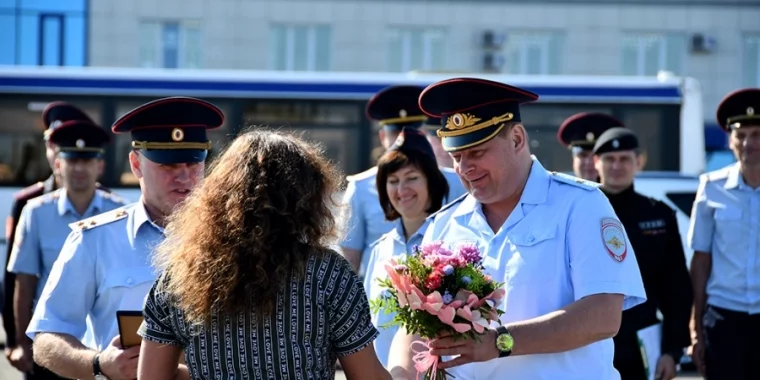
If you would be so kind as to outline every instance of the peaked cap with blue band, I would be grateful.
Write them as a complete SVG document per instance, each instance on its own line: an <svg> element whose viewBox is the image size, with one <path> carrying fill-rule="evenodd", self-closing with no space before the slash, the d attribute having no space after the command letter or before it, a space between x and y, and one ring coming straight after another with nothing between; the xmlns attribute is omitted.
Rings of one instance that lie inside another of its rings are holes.
<svg viewBox="0 0 760 380"><path fill-rule="evenodd" d="M390 86L383 89L374 95L369 101L366 108L366 115L368 119L377 121L380 126L386 129L399 131L405 127L412 127L416 128L422 125L426 118L425 114L419 109L418 100L423 88L418 86L402 85L398 86Z"/></svg>
<svg viewBox="0 0 760 380"><path fill-rule="evenodd" d="M611 128L618 127L624 127L623 123L617 119L609 115L602 113L578 113L566 119L559 128L557 135L559 141L576 153L580 151L592 151L596 141L602 133Z"/></svg>
<svg viewBox="0 0 760 380"><path fill-rule="evenodd" d="M42 119L46 129L44 138L47 140L52 130L59 126L66 121L79 120L95 124L95 122L81 109L69 103L61 101L56 101L47 104L42 113Z"/></svg>
<svg viewBox="0 0 760 380"><path fill-rule="evenodd" d="M411 150L417 150L429 156L431 159L435 161L435 155L432 147L423 133L418 129L411 127L404 127L393 144L388 150L389 152L397 150L403 152Z"/></svg>
<svg viewBox="0 0 760 380"><path fill-rule="evenodd" d="M437 130L441 128L441 118L428 116L423 125L423 129L425 129L428 133L432 135L437 136Z"/></svg>
<svg viewBox="0 0 760 380"><path fill-rule="evenodd" d="M721 102L717 110L717 121L719 126L726 131L730 131L743 126L760 126L760 88L744 88L729 93Z"/></svg>
<svg viewBox="0 0 760 380"><path fill-rule="evenodd" d="M419 101L420 107L425 114L432 117L440 117L442 128L437 131L437 135L442 139L443 148L449 152L462 150L490 141L508 123L521 121L519 109L520 104L538 100L538 95L529 91L501 83L482 79L470 78L456 78L437 82L427 87L420 96Z"/></svg>
<svg viewBox="0 0 760 380"><path fill-rule="evenodd" d="M220 127L224 121L224 116L221 110L209 102L189 97L170 97L152 101L134 109L123 116L113 124L112 131L116 134L130 132L132 137L132 149L138 149L148 160L161 164L196 163L205 160L211 145L207 137L207 130Z"/></svg>
<svg viewBox="0 0 760 380"><path fill-rule="evenodd" d="M69 159L79 158L84 159L99 158L104 152L104 148L110 141L110 136L106 130L90 122L81 120L72 120L63 122L52 130L48 137L49 141L55 144L58 157Z"/></svg>

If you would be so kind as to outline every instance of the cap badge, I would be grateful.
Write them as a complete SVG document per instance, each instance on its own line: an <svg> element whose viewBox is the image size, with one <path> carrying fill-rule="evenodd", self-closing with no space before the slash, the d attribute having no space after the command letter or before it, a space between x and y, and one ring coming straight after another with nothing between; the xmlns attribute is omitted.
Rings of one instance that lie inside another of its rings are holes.
<svg viewBox="0 0 760 380"><path fill-rule="evenodd" d="M614 140L613 140L611 144L614 149L617 149L619 146L620 145L618 140L616 139Z"/></svg>
<svg viewBox="0 0 760 380"><path fill-rule="evenodd" d="M58 127L62 124L62 121L58 120L54 120L50 125L49 129L54 129Z"/></svg>
<svg viewBox="0 0 760 380"><path fill-rule="evenodd" d="M402 118L408 117L407 116L407 111L405 109L401 109L399 112L399 116Z"/></svg>
<svg viewBox="0 0 760 380"><path fill-rule="evenodd" d="M182 129L178 128L174 128L171 133L171 137L173 141L178 142L183 140L184 138L184 133Z"/></svg>
<svg viewBox="0 0 760 380"><path fill-rule="evenodd" d="M753 107L748 107L746 110L746 114L749 116L753 116L755 112Z"/></svg>
<svg viewBox="0 0 760 380"><path fill-rule="evenodd" d="M481 119L469 114L463 114L459 113L453 115L447 120L446 127L448 129L455 130L469 127L474 125L481 120Z"/></svg>
<svg viewBox="0 0 760 380"><path fill-rule="evenodd" d="M592 141L594 140L594 136L593 132L588 132L586 135L586 140L588 141Z"/></svg>
<svg viewBox="0 0 760 380"><path fill-rule="evenodd" d="M76 147L79 148L84 148L85 146L85 141L82 139L77 139L75 143Z"/></svg>

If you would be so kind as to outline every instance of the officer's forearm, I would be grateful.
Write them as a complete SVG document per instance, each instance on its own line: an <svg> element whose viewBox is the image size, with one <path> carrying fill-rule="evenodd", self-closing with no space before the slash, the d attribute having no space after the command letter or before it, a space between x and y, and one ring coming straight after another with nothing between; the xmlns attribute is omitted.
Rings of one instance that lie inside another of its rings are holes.
<svg viewBox="0 0 760 380"><path fill-rule="evenodd" d="M33 301L38 280L36 276L25 274L16 274L14 295L14 310L16 333L16 342L21 345L26 344L31 344L31 340L25 335L25 333L32 315L32 309Z"/></svg>
<svg viewBox="0 0 760 380"><path fill-rule="evenodd" d="M620 294L596 294L584 298L554 312L533 319L506 325L515 342L511 355L523 355L566 352L605 339L610 338L617 334L621 321L624 296Z"/></svg>
<svg viewBox="0 0 760 380"><path fill-rule="evenodd" d="M706 286L710 275L712 264L712 259L710 254L703 252L695 251L691 261L690 270L694 299L694 306L692 316L692 339L702 339L702 317L706 303Z"/></svg>
<svg viewBox="0 0 760 380"><path fill-rule="evenodd" d="M33 350L35 362L41 366L45 367L60 376L65 378L76 379L93 379L93 360L97 352L87 348L81 342L71 335L54 333L40 333L35 337Z"/></svg>

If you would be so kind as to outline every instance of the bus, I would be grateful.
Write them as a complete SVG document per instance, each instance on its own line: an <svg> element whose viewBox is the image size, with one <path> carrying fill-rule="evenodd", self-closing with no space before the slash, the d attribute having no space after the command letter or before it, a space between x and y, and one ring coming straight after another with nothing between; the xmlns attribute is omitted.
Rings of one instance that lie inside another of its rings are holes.
<svg viewBox="0 0 760 380"><path fill-rule="evenodd" d="M571 171L570 153L556 140L557 129L564 119L578 112L604 112L615 116L638 134L647 156L646 170L676 172L686 175L697 175L705 169L704 130L701 88L695 79L664 72L651 77L587 76L550 76L438 73L307 72L118 68L90 67L44 67L0 66L0 215L8 215L13 192L49 176L50 170L44 155L42 109L51 101L67 101L83 109L98 123L106 128L128 111L150 100L170 96L193 96L213 102L224 112L226 119L222 127L209 133L213 143L211 157L244 128L268 127L303 133L304 137L321 143L329 157L347 174L356 173L373 166L371 151L379 146L375 126L365 118L364 109L367 101L375 93L386 86L403 84L424 86L453 77L471 77L489 79L521 87L539 94L540 99L521 108L522 119L529 133L531 150L547 168L559 171ZM140 195L136 182L129 169L127 154L130 148L130 135L115 135L105 154L106 168L100 183L133 201Z"/></svg>

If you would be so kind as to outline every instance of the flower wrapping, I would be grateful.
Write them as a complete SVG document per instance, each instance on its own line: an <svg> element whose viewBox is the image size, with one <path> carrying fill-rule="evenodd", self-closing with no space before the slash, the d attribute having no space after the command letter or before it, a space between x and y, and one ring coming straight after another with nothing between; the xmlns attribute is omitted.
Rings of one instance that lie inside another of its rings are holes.
<svg viewBox="0 0 760 380"><path fill-rule="evenodd" d="M442 240L413 247L413 253L399 259L393 259L384 265L389 277L376 279L385 290L381 296L369 301L373 312L381 311L395 315L392 321L380 327L402 326L411 334L418 335L424 339L432 339L444 333L452 334L455 339L479 339L492 322L498 322L503 312L497 307L505 295L503 284L496 282L485 273L482 263L483 258L477 247L471 244L461 244L452 249L447 248ZM440 358L430 355L427 343L415 342L412 348L416 353L414 359L419 379L445 379L448 374L436 367ZM421 352L416 350L417 346L422 346Z"/></svg>

